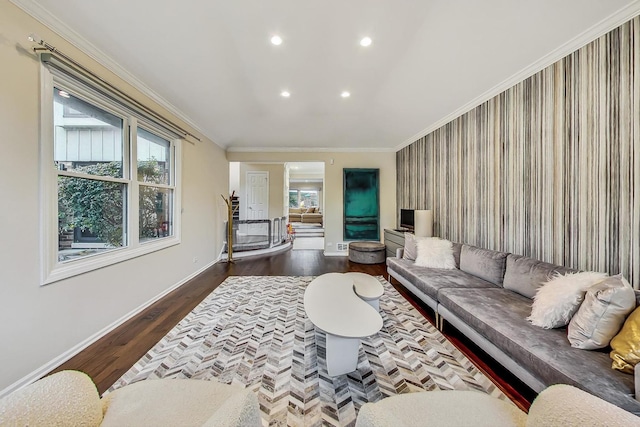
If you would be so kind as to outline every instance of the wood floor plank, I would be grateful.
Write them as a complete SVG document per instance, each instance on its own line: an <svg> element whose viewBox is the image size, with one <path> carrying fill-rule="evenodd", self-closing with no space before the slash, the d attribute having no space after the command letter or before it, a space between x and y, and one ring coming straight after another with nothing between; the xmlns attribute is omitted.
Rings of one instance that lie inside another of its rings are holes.
<svg viewBox="0 0 640 427"><path fill-rule="evenodd" d="M347 257L325 257L320 250L289 250L281 253L238 259L232 265L224 262L217 263L127 321L51 372L69 369L80 370L92 377L101 395L105 391L143 356L182 319L229 276L238 275L268 276L273 275L302 276L315 276L330 272L345 272L354 271L387 277L386 264L365 265L350 262ZM451 328L444 335L481 370L495 382L497 386L519 406L526 410L535 394L493 361L464 337ZM433 324L433 313L396 282L392 284Z"/></svg>

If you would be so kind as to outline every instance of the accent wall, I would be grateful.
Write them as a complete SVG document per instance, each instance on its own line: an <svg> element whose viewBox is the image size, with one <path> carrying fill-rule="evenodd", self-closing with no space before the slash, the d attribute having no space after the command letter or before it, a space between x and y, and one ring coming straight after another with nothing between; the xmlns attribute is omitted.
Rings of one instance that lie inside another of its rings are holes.
<svg viewBox="0 0 640 427"><path fill-rule="evenodd" d="M637 289L640 282L640 18L637 17L397 152L397 208L434 209L434 234L454 241L530 256L534 258L579 269L623 274Z"/></svg>

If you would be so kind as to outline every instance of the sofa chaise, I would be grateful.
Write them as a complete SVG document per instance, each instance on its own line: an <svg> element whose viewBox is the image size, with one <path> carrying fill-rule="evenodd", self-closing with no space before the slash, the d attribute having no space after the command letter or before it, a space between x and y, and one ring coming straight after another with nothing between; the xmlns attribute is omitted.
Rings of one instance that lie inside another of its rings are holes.
<svg viewBox="0 0 640 427"><path fill-rule="evenodd" d="M612 369L608 352L572 348L567 338L567 328L543 329L528 322L527 318L531 312L532 299L541 283L545 282L555 273L563 274L574 270L517 255L453 243L453 249L456 268L451 270L420 267L413 261L402 258L403 249L399 248L395 257L386 258L389 281L393 277L434 311L438 328L442 328L444 320L452 325L535 391L539 392L552 384L569 384L601 398L640 416L640 403L634 398L637 394L634 376ZM640 293L636 291L636 303L640 305Z"/></svg>

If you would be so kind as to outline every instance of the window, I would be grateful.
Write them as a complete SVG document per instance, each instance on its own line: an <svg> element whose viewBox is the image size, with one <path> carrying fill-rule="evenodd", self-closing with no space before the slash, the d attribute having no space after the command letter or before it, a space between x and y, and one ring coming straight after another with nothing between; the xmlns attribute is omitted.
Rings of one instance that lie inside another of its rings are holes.
<svg viewBox="0 0 640 427"><path fill-rule="evenodd" d="M316 190L289 190L289 207L319 207L319 192Z"/></svg>
<svg viewBox="0 0 640 427"><path fill-rule="evenodd" d="M319 207L318 198L318 191L306 190L299 190L300 198L300 205L307 207Z"/></svg>
<svg viewBox="0 0 640 427"><path fill-rule="evenodd" d="M171 156L171 145L169 141L139 127L137 133L137 176L139 184L139 241L147 241L152 239L170 236L173 234L173 198L174 190L172 180L170 164Z"/></svg>
<svg viewBox="0 0 640 427"><path fill-rule="evenodd" d="M54 163L57 171L58 227L58 261L63 262L126 246L127 216L127 195L129 191L129 184L125 174L123 150L125 120L80 99L59 87L53 88ZM71 109L78 113L70 117L64 112Z"/></svg>
<svg viewBox="0 0 640 427"><path fill-rule="evenodd" d="M295 208L299 207L299 197L298 190L290 190L289 193L289 207L291 208Z"/></svg>
<svg viewBox="0 0 640 427"><path fill-rule="evenodd" d="M43 67L43 98L42 114L43 226L43 284L48 283L128 259L179 243L179 228L175 221L178 202L178 174L179 141L175 135L135 114L135 112L93 91L82 82L52 73Z"/></svg>

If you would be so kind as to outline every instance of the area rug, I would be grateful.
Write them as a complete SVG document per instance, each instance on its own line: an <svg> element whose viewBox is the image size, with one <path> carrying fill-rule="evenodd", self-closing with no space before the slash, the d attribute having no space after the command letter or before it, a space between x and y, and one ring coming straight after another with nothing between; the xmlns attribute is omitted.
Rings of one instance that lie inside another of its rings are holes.
<svg viewBox="0 0 640 427"><path fill-rule="evenodd" d="M477 390L507 401L500 390L485 376L383 278L378 277L385 291L380 300L380 313L383 319L383 327L379 333L361 341L357 371L332 378L327 375L325 356L325 334L315 328L305 315L303 300L304 290L313 277L271 276L233 276L228 278L113 385L110 391L141 380L163 378L187 378L240 384L256 393L261 406L263 425L280 426L353 425L361 405L397 394L420 391L459 390Z"/></svg>

